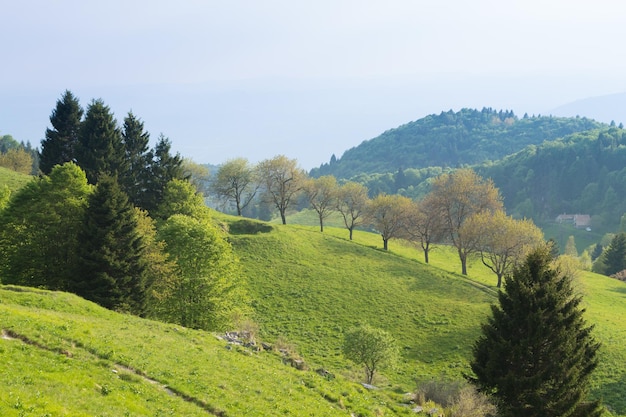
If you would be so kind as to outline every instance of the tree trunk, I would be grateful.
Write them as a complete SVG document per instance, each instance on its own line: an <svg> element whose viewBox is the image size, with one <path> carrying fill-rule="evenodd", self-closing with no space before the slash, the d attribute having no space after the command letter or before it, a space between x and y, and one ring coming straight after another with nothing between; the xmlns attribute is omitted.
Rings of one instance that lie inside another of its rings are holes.
<svg viewBox="0 0 626 417"><path fill-rule="evenodd" d="M353 228L349 228L349 239L352 240L353 240Z"/></svg>
<svg viewBox="0 0 626 417"><path fill-rule="evenodd" d="M501 288L502 280L502 274L497 274L498 281L497 284L497 288Z"/></svg>
<svg viewBox="0 0 626 417"><path fill-rule="evenodd" d="M467 256L460 253L459 255L460 257L462 269L462 275L467 275Z"/></svg>
<svg viewBox="0 0 626 417"><path fill-rule="evenodd" d="M428 264L429 262L429 249L424 249L424 253L425 263Z"/></svg>
<svg viewBox="0 0 626 417"><path fill-rule="evenodd" d="M285 210L283 209L281 209L280 212L282 223L284 226L286 223L286 219Z"/></svg>
<svg viewBox="0 0 626 417"><path fill-rule="evenodd" d="M385 239L383 236L383 248L386 252L388 249L388 239Z"/></svg>
<svg viewBox="0 0 626 417"><path fill-rule="evenodd" d="M319 214L320 230L320 232L323 232L324 231L323 226L323 218L321 214Z"/></svg>

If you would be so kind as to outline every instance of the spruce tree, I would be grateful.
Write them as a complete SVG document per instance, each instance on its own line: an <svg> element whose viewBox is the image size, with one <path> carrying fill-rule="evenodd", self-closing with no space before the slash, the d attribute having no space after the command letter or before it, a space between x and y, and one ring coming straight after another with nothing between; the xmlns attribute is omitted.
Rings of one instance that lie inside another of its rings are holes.
<svg viewBox="0 0 626 417"><path fill-rule="evenodd" d="M83 111L77 98L67 89L60 100L57 101L56 106L49 119L53 129L46 129L45 135L45 139L41 141L41 152L39 155L39 169L45 175L49 174L54 166L75 160L76 145L79 139L79 136Z"/></svg>
<svg viewBox="0 0 626 417"><path fill-rule="evenodd" d="M70 290L85 298L95 302L107 308L141 314L145 311L146 281L145 272L147 264L144 255L146 250L143 238L139 232L137 215L134 208L120 188L115 178L105 174L101 176L95 191L89 199L82 230L79 236L79 266Z"/></svg>
<svg viewBox="0 0 626 417"><path fill-rule="evenodd" d="M610 244L601 255L599 259L602 267L600 273L610 276L626 269L626 233L619 233L612 239Z"/></svg>
<svg viewBox="0 0 626 417"><path fill-rule="evenodd" d="M109 108L102 100L94 100L89 106L82 126L76 151L77 164L85 171L90 184L96 184L100 174L118 175L127 171L127 163L121 133Z"/></svg>
<svg viewBox="0 0 626 417"><path fill-rule="evenodd" d="M563 416L590 417L602 415L599 402L587 402L590 376L598 364L597 353L599 345L591 335L593 326L588 326L583 318L584 309L580 309L581 297L574 294L570 278L551 267L552 258L547 246L534 250L505 280L505 292L499 292L499 306L492 306L492 315L482 327L482 335L473 348L474 357L471 367L475 375L473 379L480 389L494 397L499 407L500 415L504 417L559 417Z"/></svg>
<svg viewBox="0 0 626 417"><path fill-rule="evenodd" d="M149 179L150 160L149 139L149 133L144 131L144 123L139 119L130 111L124 121L122 132L122 140L124 147L125 158L127 162L126 171L120 174L120 184L123 190L128 196L131 202L135 205L139 205Z"/></svg>
<svg viewBox="0 0 626 417"><path fill-rule="evenodd" d="M179 154L171 155L171 142L165 136L161 135L154 149L149 153L150 163L150 168L148 172L148 179L145 190L137 205L152 214L160 203L162 199L166 185L173 179L187 179L184 174L182 165L183 161Z"/></svg>

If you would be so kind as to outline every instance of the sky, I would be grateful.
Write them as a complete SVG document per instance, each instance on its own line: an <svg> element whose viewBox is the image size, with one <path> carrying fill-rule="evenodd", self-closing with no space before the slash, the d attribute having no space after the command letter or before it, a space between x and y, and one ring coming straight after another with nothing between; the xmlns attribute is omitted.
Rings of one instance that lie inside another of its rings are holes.
<svg viewBox="0 0 626 417"><path fill-rule="evenodd" d="M120 123L130 110L143 120L154 141L161 133L170 138L174 150L196 162L218 164L237 156L255 162L281 154L296 159L304 169L313 168L382 132L433 113L470 107L513 110L517 114L547 114L569 103L626 92L626 57L624 53L626 4L620 0L526 0L522 1L460 0L313 0L228 0L111 0L104 2L57 0L4 1L0 10L0 132L38 147L49 124L49 116L65 89L72 91L86 108L93 99L102 99L111 109Z"/></svg>

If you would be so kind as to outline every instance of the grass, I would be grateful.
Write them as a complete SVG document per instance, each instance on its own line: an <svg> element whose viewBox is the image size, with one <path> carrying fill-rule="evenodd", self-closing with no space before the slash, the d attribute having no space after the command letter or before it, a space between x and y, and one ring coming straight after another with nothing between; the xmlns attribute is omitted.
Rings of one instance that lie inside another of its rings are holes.
<svg viewBox="0 0 626 417"><path fill-rule="evenodd" d="M16 172L4 167L0 167L0 188L5 185L13 192L25 185L29 181L33 178L32 176L23 174Z"/></svg>
<svg viewBox="0 0 626 417"><path fill-rule="evenodd" d="M326 226L322 234L317 226L275 225L270 233L232 236L232 241L246 268L262 333L269 339L284 338L294 343L304 356L324 366L339 369L347 376L360 377L355 368L345 361L339 350L343 330L358 323L364 322L390 331L402 345L404 362L399 370L386 370L378 382L389 386L398 385L407 390L411 389L414 379L435 378L460 379L467 370L473 342L478 337L480 325L489 313L489 304L496 302L496 276L477 260L469 261L468 276L461 276L458 257L452 248L441 246L431 252L430 265L424 265L422 251L404 242L391 240L389 252L383 252L381 236L356 230L353 243L348 241L348 230ZM594 376L592 394L595 398L603 398L606 404L619 415L626 415L626 327L620 318L626 316L626 284L586 271L576 281L577 289L584 294L587 321L595 326L594 336L604 344L600 353L601 363Z"/></svg>
<svg viewBox="0 0 626 417"><path fill-rule="evenodd" d="M69 294L0 286L0 321L3 331L0 348L3 366L0 370L0 416L168 416L172 415L267 416L287 415L302 416L344 416L350 414L372 416L379 412L385 415L408 415L408 409L402 406L394 392L370 391L338 375L335 379L324 378L312 370L300 371L283 363L281 355L275 352L258 352L227 344L212 334L111 312Z"/></svg>
<svg viewBox="0 0 626 417"><path fill-rule="evenodd" d="M424 265L422 252L402 241L390 241L390 251L383 251L381 236L357 230L351 243L346 229L327 226L322 234L317 226L279 225L215 214L230 230L229 238L242 262L262 340L287 348L303 358L309 370L299 371L283 362L283 355L274 350L257 352L219 340L216 335L111 312L69 294L0 285L0 326L5 338L0 339L0 358L5 366L0 367L0 415L15 416L137 416L178 415L269 416L280 415L325 416L342 415L371 416L412 415L403 393L415 390L415 380L461 379L468 368L473 343L496 298L495 276L478 262L470 262L468 278L459 274L460 264L453 249L441 246L431 253L431 265ZM587 320L596 326L594 333L602 343L601 364L593 379L593 396L600 397L619 415L626 416L626 325L620 319L626 315L626 284L591 273L584 273L577 279L577 287L583 294ZM363 322L392 332L402 350L402 360L397 368L380 371L373 382L382 389L370 392L361 386L362 370L342 357L341 350L344 330ZM336 377L327 379L314 371L322 367Z"/></svg>

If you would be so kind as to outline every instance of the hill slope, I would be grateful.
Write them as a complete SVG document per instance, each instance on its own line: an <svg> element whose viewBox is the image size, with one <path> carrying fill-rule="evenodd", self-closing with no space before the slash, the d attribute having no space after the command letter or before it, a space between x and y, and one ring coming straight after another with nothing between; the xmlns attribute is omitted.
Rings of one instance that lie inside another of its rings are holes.
<svg viewBox="0 0 626 417"><path fill-rule="evenodd" d="M390 245L390 252L381 251L380 236L358 231L353 242L347 241L347 230L326 227L323 234L314 227L289 226L257 227L251 221L228 218L232 231L231 240L245 267L263 337L273 340L281 337L295 344L305 358L330 369L345 369L345 374L360 377L339 353L343 330L354 324L366 322L391 332L403 348L404 364L396 372L387 371L378 383L399 384L410 390L414 379L445 378L459 378L467 371L472 344L478 336L480 325L489 313L489 305L495 301L495 276L477 261L469 266L470 279L454 273L459 270L459 261L451 250L440 248L431 254L431 266L421 263L422 254L413 248L394 241ZM620 318L626 316L625 283L591 273L586 273L579 278L578 286L586 295L587 320L596 325L596 336L603 344L601 365L594 380L594 395L602 398L617 412L626 415L626 358L626 326Z"/></svg>
<svg viewBox="0 0 626 417"><path fill-rule="evenodd" d="M333 379L324 378L312 370L302 371L283 363L280 353L254 351L237 345L230 345L211 334L110 312L70 294L7 286L0 286L0 319L2 334L0 341L0 415L7 416L203 416L265 416L294 415L319 416L374 415L378 412L393 415L407 414L409 409L396 404L403 397L380 391L372 392L339 376Z"/></svg>
<svg viewBox="0 0 626 417"><path fill-rule="evenodd" d="M310 369L303 372L283 363L283 355L275 351L257 352L240 346L230 345L211 334L110 312L70 294L0 285L0 356L4 365L0 370L0 416L40 416L46 412L53 416L188 415L254 416L291 415L325 416L340 415L411 415L410 409L401 405L402 393L414 389L414 379L459 378L467 370L471 346L495 299L493 287L495 279L477 264L470 265L470 279L457 275L458 261L444 247L432 253L432 267L417 261L422 256L413 248L392 241L389 252L380 251L380 236L358 231L355 242L347 241L346 230L329 228L322 234L313 227L279 226L226 216L218 217L230 229L230 239L243 264L263 340L298 351ZM594 379L593 396L601 397L621 415L626 415L626 326L621 319L626 313L626 284L589 273L580 279L589 321L595 324L597 337L603 342L601 367ZM374 383L385 389L370 392L357 383L362 377L360 368L348 363L339 352L344 330L359 322L390 330L402 348L402 363L397 369L382 371ZM330 371L337 377L328 380L315 372L319 367Z"/></svg>
<svg viewBox="0 0 626 417"><path fill-rule="evenodd" d="M311 176L332 175L338 178L351 178L358 174L393 173L401 169L435 167L453 167L476 164L491 160L497 160L522 149L526 146L556 139L570 134L609 126L586 118L563 118L548 116L527 117L519 118L513 113L484 108L483 110L464 109L455 113L451 111L429 116L387 131L375 138L363 142L359 145L346 151L340 158L311 171Z"/></svg>

